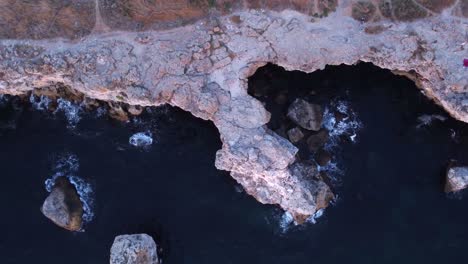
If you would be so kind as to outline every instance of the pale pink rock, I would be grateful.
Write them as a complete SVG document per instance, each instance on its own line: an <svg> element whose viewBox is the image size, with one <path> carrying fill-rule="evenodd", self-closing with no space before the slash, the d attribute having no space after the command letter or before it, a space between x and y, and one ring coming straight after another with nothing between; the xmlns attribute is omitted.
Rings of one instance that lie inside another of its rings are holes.
<svg viewBox="0 0 468 264"><path fill-rule="evenodd" d="M216 165L219 169L228 170L247 192L263 203L277 204L299 220L312 215L325 205L323 197L324 182L318 181L308 182L299 172L290 170L298 150L290 142L272 132L265 125L271 117L262 104L247 93L247 79L260 67L268 63L274 63L287 69L311 72L322 69L327 65L353 64L364 61L412 78L424 93L457 119L468 123L468 75L461 63L466 57L466 30L468 22L464 15L454 17L448 12L409 22L394 22L384 19L373 21L376 31L365 30L366 25L350 17L350 3L340 0L336 11L323 18L314 18L290 9L279 12L268 10L240 10L228 15L217 17L216 22L204 20L167 30L149 29L141 32L121 31L110 32L103 18L88 20L97 21L96 30L90 35L70 40L58 38L36 40L24 38L0 40L0 93L18 95L37 89L58 85L66 86L91 98L112 102L124 93L122 101L130 105L151 106L166 104L177 106L203 119L212 120L219 130L223 145L216 155ZM112 23L122 23L123 29L126 22L115 18Z"/></svg>
<svg viewBox="0 0 468 264"><path fill-rule="evenodd" d="M456 192L464 189L468 187L468 167L463 167L453 166L455 167L450 167L447 171L446 180L445 191L448 192Z"/></svg>

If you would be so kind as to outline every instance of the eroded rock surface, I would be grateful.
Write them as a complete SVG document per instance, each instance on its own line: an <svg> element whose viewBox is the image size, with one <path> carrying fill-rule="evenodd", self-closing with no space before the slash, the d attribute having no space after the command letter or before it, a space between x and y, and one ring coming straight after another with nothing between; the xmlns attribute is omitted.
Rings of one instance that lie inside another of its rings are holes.
<svg viewBox="0 0 468 264"><path fill-rule="evenodd" d="M294 122L298 125L305 129L315 131L319 131L322 125L323 116L323 112L322 107L318 105L312 104L302 99L296 99L289 107L287 116Z"/></svg>
<svg viewBox="0 0 468 264"><path fill-rule="evenodd" d="M447 172L445 190L447 192L456 192L464 189L468 187L468 167L464 167L454 166L448 169Z"/></svg>
<svg viewBox="0 0 468 264"><path fill-rule="evenodd" d="M75 188L66 177L58 177L51 192L44 202L41 211L46 217L59 226L71 231L78 231L81 229L83 221L83 205Z"/></svg>
<svg viewBox="0 0 468 264"><path fill-rule="evenodd" d="M468 122L468 82L463 60L466 56L467 35L466 1L410 1L394 0L364 1L308 0L282 1L92 1L62 2L41 0L31 4L21 1L0 0L0 37L0 93L19 95L57 85L68 87L91 98L142 106L169 104L179 107L203 119L212 120L219 130L223 144L216 157L216 165L219 169L228 170L247 192L263 203L277 204L300 220L312 215L324 205L321 180L311 181L293 166L298 149L265 126L270 116L261 103L247 94L247 79L258 68L269 62L282 66L289 70L312 72L327 65L350 64L364 61L412 78L426 95L442 106L455 118ZM49 17L33 10L54 10ZM28 9L22 18L22 9Z"/></svg>
<svg viewBox="0 0 468 264"><path fill-rule="evenodd" d="M146 234L135 234L131 235L125 235L117 236L114 241L111 249L110 260L110 264L159 264L160 262L158 255L158 249L156 244L152 237Z"/></svg>

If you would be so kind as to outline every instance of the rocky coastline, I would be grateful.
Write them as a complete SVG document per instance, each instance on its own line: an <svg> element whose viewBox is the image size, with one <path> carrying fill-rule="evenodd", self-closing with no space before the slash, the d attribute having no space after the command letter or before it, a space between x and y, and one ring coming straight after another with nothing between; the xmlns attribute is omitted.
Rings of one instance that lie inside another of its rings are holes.
<svg viewBox="0 0 468 264"><path fill-rule="evenodd" d="M296 161L297 147L267 127L270 116L261 102L249 94L247 80L260 66L271 63L293 70L312 72L328 65L353 64L363 61L411 78L425 95L441 106L456 119L468 122L468 77L463 62L466 56L466 30L468 26L466 7L463 1L448 1L445 5L424 6L417 0L413 6L397 9L401 1L389 1L312 1L320 12L309 14L300 8L252 6L233 8L229 11L203 16L202 12L191 10L193 22L162 28L148 26L138 30L132 26L131 18L125 25L116 24L115 14L97 1L87 1L92 15L83 26L68 34L48 35L34 34L7 28L0 35L0 94L26 95L32 92L38 95L73 98L78 101L93 100L108 102L115 116L125 121L126 112L138 114L140 107L168 104L179 107L202 119L211 120L219 130L223 146L216 156L216 167L231 172L231 176L242 185L245 191L262 203L279 205L300 224L327 206L330 196L323 181L310 181L309 170ZM327 2L327 8L318 8L322 2ZM388 6L379 2L390 3L390 16L387 12ZM64 86L67 94L57 92ZM10 5L8 11L20 7ZM158 17L152 24L157 24L162 18Z"/></svg>

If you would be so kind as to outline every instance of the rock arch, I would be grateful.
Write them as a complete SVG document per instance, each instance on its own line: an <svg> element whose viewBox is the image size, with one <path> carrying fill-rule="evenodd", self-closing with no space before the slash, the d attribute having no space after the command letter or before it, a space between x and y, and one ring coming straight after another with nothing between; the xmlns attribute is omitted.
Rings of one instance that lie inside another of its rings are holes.
<svg viewBox="0 0 468 264"><path fill-rule="evenodd" d="M220 132L223 148L217 152L216 167L227 171L253 196L262 203L277 204L289 212L300 222L324 206L318 199L323 189L318 185L311 185L291 168L297 149L287 141L267 129L265 125L270 117L262 104L247 93L247 79L260 67L268 63L278 64L288 70L311 72L329 65L354 64L360 61L370 62L379 67L412 77L424 93L457 119L468 122L468 81L463 61L465 54L467 19L445 13L406 23L388 20L372 20L367 24L349 17L351 6L347 1L342 1L334 13L314 17L292 10L275 11L244 9L229 14L187 25L164 30L102 32L86 36L79 41L60 38L32 40L27 38L11 39L0 40L0 93L18 94L59 84L67 86L91 98L143 106L170 104L181 108L200 118L213 121Z"/></svg>

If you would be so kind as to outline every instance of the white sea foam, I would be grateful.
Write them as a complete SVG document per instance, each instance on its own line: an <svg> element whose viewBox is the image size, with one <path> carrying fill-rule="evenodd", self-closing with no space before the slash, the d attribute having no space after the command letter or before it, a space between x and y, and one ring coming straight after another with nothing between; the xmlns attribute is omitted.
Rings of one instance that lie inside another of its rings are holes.
<svg viewBox="0 0 468 264"><path fill-rule="evenodd" d="M337 152L342 141L342 137L347 137L354 143L356 143L358 139L358 132L363 126L356 113L353 111L348 102L341 100L331 102L326 108L324 112L323 127L329 131L329 138L324 147L328 152ZM340 178L344 173L336 161L332 161L324 166L318 166L318 170L321 171L326 172L332 181L339 182ZM342 120L337 120L335 116L335 112L339 112L345 116Z"/></svg>
<svg viewBox="0 0 468 264"><path fill-rule="evenodd" d="M84 212L83 215L83 219L84 223L89 223L94 217L93 206L94 208L94 194L93 189L91 184L81 177L77 176L79 167L79 162L78 157L74 154L65 154L56 162L53 168L53 172L52 176L45 181L45 187L48 192L51 192L55 184L56 180L60 177L66 177L75 187L82 203Z"/></svg>
<svg viewBox="0 0 468 264"><path fill-rule="evenodd" d="M323 127L329 131L330 138L325 147L327 150L331 150L339 145L339 138L343 136L349 137L352 142L356 142L358 134L357 132L362 128L362 123L358 118L356 114L350 107L348 102L340 100L341 101L332 102L329 106L325 108L324 115ZM347 116L342 119L338 121L335 116L334 111L337 111L342 114Z"/></svg>
<svg viewBox="0 0 468 264"><path fill-rule="evenodd" d="M316 224L318 219L323 216L323 215L325 211L325 209L319 209L321 210L317 210L314 215L310 216L307 220L306 222L309 223Z"/></svg>
<svg viewBox="0 0 468 264"><path fill-rule="evenodd" d="M293 227L299 225L295 222L293 217L291 213L287 212L284 212L281 216L279 220L279 227L282 234L286 233ZM316 210L315 214L306 219L306 223L312 224L316 224L318 219L324 215L325 209L321 209L317 211Z"/></svg>
<svg viewBox="0 0 468 264"><path fill-rule="evenodd" d="M239 184L236 184L234 187L235 191L238 193L242 193L244 192L244 188Z"/></svg>
<svg viewBox="0 0 468 264"><path fill-rule="evenodd" d="M294 222L294 219L291 213L288 212L284 212L280 219L279 223L282 234L283 233L287 232L291 226Z"/></svg>
<svg viewBox="0 0 468 264"><path fill-rule="evenodd" d="M326 172L326 173L330 179L331 180L335 183L339 183L342 175L343 176L344 175L344 171L341 169L336 161L330 161L330 162L323 166L317 165L317 170L320 172Z"/></svg>
<svg viewBox="0 0 468 264"><path fill-rule="evenodd" d="M80 115L83 110L83 106L80 104L76 104L60 97L57 101L57 107L53 113L55 114L59 113L63 113L68 123L68 128L74 128L78 124L81 119ZM31 104L35 110L43 111L48 110L52 102L52 101L49 97L42 95L38 97L31 93L29 100ZM100 113L98 111L98 116Z"/></svg>
<svg viewBox="0 0 468 264"><path fill-rule="evenodd" d="M60 98L57 101L57 108L54 112L54 114L61 112L64 114L68 122L68 127L70 128L74 128L78 124L81 119L82 106L78 104L73 103L67 100Z"/></svg>
<svg viewBox="0 0 468 264"><path fill-rule="evenodd" d="M65 154L58 160L56 162L53 168L53 175L45 181L45 185L47 192L51 192L57 178L61 177L65 177L68 175L72 174L76 174L79 168L79 162L77 156L73 154Z"/></svg>
<svg viewBox="0 0 468 264"><path fill-rule="evenodd" d="M103 115L107 114L107 109L103 107L99 107L96 109L96 113L95 117L99 118L100 117L105 116Z"/></svg>
<svg viewBox="0 0 468 264"><path fill-rule="evenodd" d="M10 100L10 96L8 95L0 94L0 106L4 106L8 104Z"/></svg>
<svg viewBox="0 0 468 264"><path fill-rule="evenodd" d="M436 114L432 115L425 114L418 117L418 123L415 127L420 128L426 126L430 126L433 122L438 120L439 121L443 122L447 119L445 116L439 115Z"/></svg>
<svg viewBox="0 0 468 264"><path fill-rule="evenodd" d="M140 132L133 135L129 138L129 143L134 146L139 147L146 147L152 144L153 142L152 133L150 132Z"/></svg>
<svg viewBox="0 0 468 264"><path fill-rule="evenodd" d="M85 223L89 223L94 218L94 214L92 209L94 206L94 193L91 184L87 182L82 178L75 176L72 175L67 177L69 179L70 183L74 185L78 193L83 206L84 213L82 218Z"/></svg>
<svg viewBox="0 0 468 264"><path fill-rule="evenodd" d="M51 102L51 101L49 98L49 97L42 95L38 97L33 94L31 94L29 98L29 100L34 109L38 110L43 111L48 109Z"/></svg>

